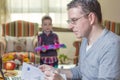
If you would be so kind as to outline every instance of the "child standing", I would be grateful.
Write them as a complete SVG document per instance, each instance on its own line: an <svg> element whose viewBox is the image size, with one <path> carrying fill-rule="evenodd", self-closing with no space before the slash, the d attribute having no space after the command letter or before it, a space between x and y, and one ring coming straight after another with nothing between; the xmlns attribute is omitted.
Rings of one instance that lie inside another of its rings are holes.
<svg viewBox="0 0 120 80"><path fill-rule="evenodd" d="M38 46L50 45L59 44L59 40L57 34L55 33L53 33L52 28L52 20L50 16L44 16L42 19L42 26L41 24L42 28L42 33L38 35ZM57 54L57 50L53 49L52 50L40 51L40 63L41 65L44 64L50 65L54 67L58 67L58 61Z"/></svg>

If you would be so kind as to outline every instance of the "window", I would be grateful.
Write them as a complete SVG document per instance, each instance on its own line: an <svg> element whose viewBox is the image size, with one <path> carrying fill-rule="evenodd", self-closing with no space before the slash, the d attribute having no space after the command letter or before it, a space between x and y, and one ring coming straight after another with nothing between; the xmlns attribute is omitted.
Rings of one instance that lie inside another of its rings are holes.
<svg viewBox="0 0 120 80"><path fill-rule="evenodd" d="M37 23L41 24L41 18L45 15L49 15L51 16L53 21L53 25L54 27L58 27L67 28L67 22L66 24L67 16L67 9L66 11L67 7L66 8L67 4L70 0L8 0L8 6L10 14L10 19L11 21L20 20L24 20L33 22L37 22Z"/></svg>

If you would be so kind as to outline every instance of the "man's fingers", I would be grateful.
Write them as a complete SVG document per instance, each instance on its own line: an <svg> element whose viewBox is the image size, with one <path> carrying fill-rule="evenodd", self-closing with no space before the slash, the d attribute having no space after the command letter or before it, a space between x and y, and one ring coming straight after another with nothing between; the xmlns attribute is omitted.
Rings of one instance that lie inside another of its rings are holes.
<svg viewBox="0 0 120 80"><path fill-rule="evenodd" d="M56 73L55 72L53 80L64 80L62 76L60 74Z"/></svg>

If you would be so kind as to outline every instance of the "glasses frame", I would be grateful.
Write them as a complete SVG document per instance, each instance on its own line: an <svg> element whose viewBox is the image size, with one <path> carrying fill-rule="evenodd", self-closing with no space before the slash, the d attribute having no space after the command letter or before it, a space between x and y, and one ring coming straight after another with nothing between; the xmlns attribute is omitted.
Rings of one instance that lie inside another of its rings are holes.
<svg viewBox="0 0 120 80"><path fill-rule="evenodd" d="M89 15L90 14L85 14L79 17L80 18L75 18L67 20L67 23L70 24L70 23L74 24L80 19L85 16Z"/></svg>

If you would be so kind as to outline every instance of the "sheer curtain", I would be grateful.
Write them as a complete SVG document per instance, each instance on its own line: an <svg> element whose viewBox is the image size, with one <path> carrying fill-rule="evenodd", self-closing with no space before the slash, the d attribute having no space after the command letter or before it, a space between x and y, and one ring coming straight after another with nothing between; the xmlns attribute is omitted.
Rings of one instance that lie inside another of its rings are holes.
<svg viewBox="0 0 120 80"><path fill-rule="evenodd" d="M5 0L0 0L0 36L1 38L2 31L1 24L7 21L7 20L9 16L7 4L7 1Z"/></svg>
<svg viewBox="0 0 120 80"><path fill-rule="evenodd" d="M67 16L67 12L66 8L67 4L70 0L8 0L8 4L9 12L11 13L10 15L10 19L9 21L21 20L25 20L39 23L40 25L41 23L41 18L45 15L50 15L52 17L53 21L53 25L54 27L58 27L67 28L67 22L66 24Z"/></svg>
<svg viewBox="0 0 120 80"><path fill-rule="evenodd" d="M0 24L6 22L8 15L7 3L6 2L8 1L4 0L0 0Z"/></svg>

